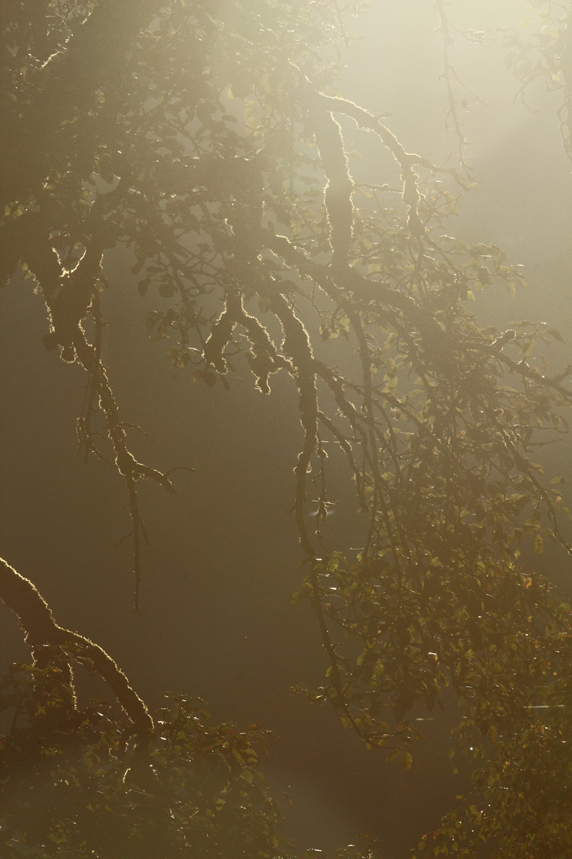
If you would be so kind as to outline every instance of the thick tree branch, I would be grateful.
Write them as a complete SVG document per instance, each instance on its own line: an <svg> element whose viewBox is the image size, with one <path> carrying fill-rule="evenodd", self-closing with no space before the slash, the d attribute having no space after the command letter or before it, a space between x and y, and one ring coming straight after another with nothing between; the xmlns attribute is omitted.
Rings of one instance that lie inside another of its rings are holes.
<svg viewBox="0 0 572 859"><path fill-rule="evenodd" d="M35 650L45 645L61 647L70 659L89 665L107 682L119 703L129 717L138 736L142 740L154 729L153 721L145 704L130 685L128 679L115 662L101 647L82 635L58 625L55 621L48 605L30 580L22 576L4 560L0 558L0 597L4 602L17 616L21 626L26 634L25 640Z"/></svg>

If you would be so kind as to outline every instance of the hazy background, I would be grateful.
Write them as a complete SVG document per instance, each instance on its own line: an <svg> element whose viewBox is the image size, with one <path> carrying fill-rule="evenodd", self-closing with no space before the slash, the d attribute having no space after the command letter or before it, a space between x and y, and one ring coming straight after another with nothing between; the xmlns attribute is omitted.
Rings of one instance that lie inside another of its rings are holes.
<svg viewBox="0 0 572 859"><path fill-rule="evenodd" d="M268 771L273 788L289 792L295 803L286 818L301 847L333 848L364 830L385 840L387 859L400 858L424 831L435 826L461 786L449 773L446 723L425 722L428 741L419 748L410 774L385 766L376 752L367 752L329 713L288 694L292 683L316 683L324 668L318 634L307 606L292 607L286 598L299 581L301 554L289 509L293 494L293 470L301 437L294 382L274 376L272 398L260 395L244 367L230 378L231 391L192 384L189 371L174 370L164 358L165 342L149 343L142 327L145 309L129 273L131 262L117 252L107 266L112 289L104 297L104 356L124 419L140 425L152 438L133 436L134 451L155 466L192 465L197 471L174 476L179 495L172 498L153 486L141 485L141 504L151 543L143 559L142 617L132 615L131 542L115 545L130 530L124 490L115 472L94 460L85 465L76 449L75 423L84 395L85 374L42 349L46 325L42 299L19 277L0 294L0 552L39 587L60 622L94 638L116 658L143 696L152 704L163 689L204 697L215 719L262 724L282 737L269 745ZM525 264L530 287L513 302L500 288L482 302L482 313L502 327L512 318L541 319L561 329L567 346L551 350L556 360L568 361L572 352L572 317L569 294L572 278L572 170L561 149L555 114L558 101L538 85L528 92L529 109L514 97L520 85L503 67L503 49L472 47L458 39L450 58L464 81L482 100L458 89L470 161L482 188L466 196L446 232L504 246L511 261ZM339 90L387 120L404 145L440 163L457 150L454 135L445 129L446 95L442 80L442 46L432 0L377 0L373 13L354 24L362 39L346 51L347 66ZM526 3L465 0L448 5L452 18L478 29L518 22ZM28 656L12 616L0 611L0 663ZM570 590L571 559L549 555L540 562L553 579ZM382 177L394 171L390 159L371 139L366 150ZM550 454L562 474L570 474L569 443ZM361 136L351 131L360 149Z"/></svg>

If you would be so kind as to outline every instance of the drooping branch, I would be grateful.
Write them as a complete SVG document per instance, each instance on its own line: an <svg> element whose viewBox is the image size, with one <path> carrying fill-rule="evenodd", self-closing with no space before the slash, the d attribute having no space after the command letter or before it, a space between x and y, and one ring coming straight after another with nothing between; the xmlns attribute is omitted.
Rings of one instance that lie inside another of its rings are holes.
<svg viewBox="0 0 572 859"><path fill-rule="evenodd" d="M350 175L340 126L331 113L320 106L317 111L309 112L323 168L328 181L324 193L324 199L330 230L329 240L332 251L332 266L339 267L346 262L351 243L353 224L353 213L352 194L354 185Z"/></svg>
<svg viewBox="0 0 572 859"><path fill-rule="evenodd" d="M256 385L261 392L266 394L270 393L269 380L270 375L287 366L287 361L278 354L275 346L266 329L259 320L244 309L242 295L238 289L228 288L225 300L225 308L213 326L204 347L204 356L207 368L212 365L222 376L227 372L227 362L224 356L225 348L231 340L236 325L243 327L252 346L251 350L246 357L256 378Z"/></svg>
<svg viewBox="0 0 572 859"><path fill-rule="evenodd" d="M286 355L292 360L299 392L300 419L304 430L304 441L295 470L296 480L296 495L294 508L301 544L310 559L315 558L315 551L309 537L305 520L306 484L306 476L310 467L311 458L316 448L317 438L318 401L312 349L306 329L282 295L275 293L271 298L271 308L281 322L285 334L283 348Z"/></svg>
<svg viewBox="0 0 572 859"><path fill-rule="evenodd" d="M106 420L106 430L115 455L115 465L125 481L128 493L134 551L133 570L135 581L135 610L139 612L139 589L141 573L141 539L146 540L145 526L139 511L136 482L141 479L151 479L173 495L176 491L167 474L137 460L128 448L125 430L105 366L101 363L99 346L89 343L82 325L101 277L101 264L106 235L94 225L94 238L74 270L70 273L66 272L51 245L48 232L39 220L36 232L36 241L25 250L29 267L39 284L50 314L51 332L43 339L47 349L61 346L63 359L71 363L77 358L88 374L92 402L96 401Z"/></svg>
<svg viewBox="0 0 572 859"><path fill-rule="evenodd" d="M340 667L340 661L330 634L322 605L318 580L319 560L309 536L305 518L306 484L312 456L318 444L318 421L320 414L313 353L307 330L282 295L275 293L271 299L271 308L281 322L285 334L283 349L292 362L300 397L299 402L300 418L304 431L304 442L295 468L296 482L296 491L294 509L300 542L311 564L310 578L313 594L312 604L317 618L324 647L330 661L332 681L335 692L329 698L334 710L353 723L353 718L344 693Z"/></svg>
<svg viewBox="0 0 572 859"><path fill-rule="evenodd" d="M211 328L209 336L204 347L204 356L207 368L212 365L220 374L226 374L228 366L224 355L224 351L231 339L237 321L233 311L231 294L228 292L226 297L225 308Z"/></svg>
<svg viewBox="0 0 572 859"><path fill-rule="evenodd" d="M134 609L138 613L140 609L139 600L139 591L141 575L141 538L146 539L145 526L140 514L136 486L138 479L149 479L157 483L171 494L175 494L176 490L167 474L137 460L127 446L125 429L119 415L118 407L104 366L101 362L96 347L90 345L82 332L73 342L80 362L87 371L98 397L100 407L107 420L107 432L114 450L116 467L125 480L129 497L129 508L132 524L132 532L134 552L133 561L133 572L135 580Z"/></svg>
<svg viewBox="0 0 572 859"><path fill-rule="evenodd" d="M256 378L256 385L262 393L270 394L269 375L289 366L287 360L282 356L278 354L275 346L267 330L256 317L246 312L242 303L242 297L240 297L237 309L237 320L244 328L252 347L251 353L247 355L247 359Z"/></svg>
<svg viewBox="0 0 572 859"><path fill-rule="evenodd" d="M144 741L154 727L153 721L145 704L130 685L128 679L115 662L101 647L82 635L58 625L48 605L30 580L21 575L4 560L0 558L0 597L9 608L17 615L20 625L26 634L25 639L34 651L40 652L42 646L54 646L62 649L69 661L77 661L93 668L111 688L118 702L130 719L140 742Z"/></svg>

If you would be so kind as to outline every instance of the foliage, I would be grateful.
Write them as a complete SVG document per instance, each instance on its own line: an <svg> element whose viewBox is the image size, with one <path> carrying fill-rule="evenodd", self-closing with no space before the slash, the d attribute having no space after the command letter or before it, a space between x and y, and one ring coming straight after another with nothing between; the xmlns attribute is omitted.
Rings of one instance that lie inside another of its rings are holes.
<svg viewBox="0 0 572 859"><path fill-rule="evenodd" d="M208 716L196 705L180 696L166 696L156 713L155 728L143 755L128 725L115 717L109 705L91 703L80 709L72 706L73 691L65 681L66 667L55 660L43 669L26 664L14 667L3 684L0 706L15 709L11 730L0 746L0 780L2 784L0 843L3 857L95 857L124 859L161 856L166 859L194 855L212 859L225 857L271 857L291 855L279 831L280 814L274 801L268 797L259 769L259 751L265 735L255 725L242 732L229 723L212 727Z"/></svg>
<svg viewBox="0 0 572 859"><path fill-rule="evenodd" d="M541 553L545 537L570 551L561 527L561 478L546 482L533 452L568 430L565 417L572 395L564 383L571 369L553 375L536 350L538 342L561 338L556 330L527 322L504 331L479 326L474 310L479 293L501 282L513 297L523 277L497 246L460 242L444 232L459 190L471 183L462 154L458 168L439 166L405 149L380 118L335 93L337 44L348 37L345 20L356 4L237 1L220 16L212 0L76 3L44 2L32 27L22 3L9 3L4 29L3 72L8 154L1 168L0 256L4 280L20 265L44 297L51 325L44 344L87 370L90 390L77 428L80 448L116 465L129 494L138 605L141 539L146 536L137 498L137 481L149 478L174 493L172 477L134 459L100 349L107 281L103 269L107 251L118 245L130 252L140 295L157 299L145 325L153 338L169 340L168 358L200 383L229 385L228 368L245 359L262 394L270 394L271 375L286 372L298 389L302 440L295 469L294 514L309 573L293 600L310 599L330 662L323 688L306 694L329 703L366 743L411 765L410 746L417 733L407 717L419 703L432 710L447 685L458 695L462 714L460 737L477 748L476 793L424 846L435 855L460 847L470 856L476 840L501 839L503 857L566 855L566 791L538 832L538 810L553 789L554 768L529 773L539 747L569 780L569 763L560 750L568 725L568 687L561 679L570 644L568 610L547 583L520 563L522 550ZM168 820L159 794L127 788L118 777L130 754L128 741L95 775L81 769L87 733L96 758L122 733L112 718L86 710L74 716L72 765L91 786L106 778L104 793L139 819L116 835L124 855L137 831L148 841L146 803L156 803L172 856L211 826L207 810L187 819L178 790L203 764L192 742L209 751L233 791L246 795L246 818L227 822L230 828L256 821L259 855L273 855L274 807L261 804L258 776L250 790L229 756L250 739L230 740L229 728L210 729L187 709L180 729L191 745L172 758L172 713L154 732L157 776L176 808ZM334 545L327 529L329 467L343 464L364 517L363 539L358 552ZM542 33L527 47L513 35L507 62L526 84L540 72L521 57L539 49L569 98L567 17L554 32ZM394 156L397 175L359 184L349 170L348 128L365 129ZM36 721L8 742L9 773L35 730L40 730L40 761L55 728ZM531 707L551 707L547 729L530 718ZM443 2L438 5L444 41L451 39ZM222 821L230 805L204 805ZM566 105L560 118L565 147L569 138ZM456 123L448 58L449 107ZM310 505L318 506L314 529L309 526Z"/></svg>
<svg viewBox="0 0 572 859"><path fill-rule="evenodd" d="M535 80L540 78L546 82L550 89L561 91L562 101L558 111L559 127L564 150L568 158L572 163L572 138L571 134L572 112L572 40L570 24L572 10L557 3L542 1L529 4L530 14L522 19L520 23L521 32L533 26L533 31L527 34L528 38L523 38L523 34L515 31L506 33L503 40L503 46L508 49L505 60L506 66L522 84L521 93L524 98L528 86Z"/></svg>
<svg viewBox="0 0 572 859"><path fill-rule="evenodd" d="M459 807L444 818L441 829L425 836L419 847L418 856L454 855L468 858L483 855L483 845L487 845L487 856L498 857L528 856L561 859L570 855L571 839L569 812L572 766L570 750L571 691L569 673L566 668L570 655L571 630L569 605L563 604L558 611L559 616L547 622L545 637L528 635L526 645L527 651L526 676L510 678L518 685L511 690L502 674L493 669L488 675L489 693L492 700L511 697L514 711L494 732L494 745L484 750L476 735L474 719L466 718L460 726L460 732L478 765L473 772L473 782L470 793L464 798L458 797Z"/></svg>

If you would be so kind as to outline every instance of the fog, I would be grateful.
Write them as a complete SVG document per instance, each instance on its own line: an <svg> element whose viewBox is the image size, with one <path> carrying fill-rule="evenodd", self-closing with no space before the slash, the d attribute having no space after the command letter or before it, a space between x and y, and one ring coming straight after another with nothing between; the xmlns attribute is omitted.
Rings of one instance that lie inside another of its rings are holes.
<svg viewBox="0 0 572 859"><path fill-rule="evenodd" d="M282 738L270 743L267 771L271 786L292 796L293 808L283 805L288 827L300 846L332 850L364 831L383 839L388 859L402 858L425 830L435 827L460 790L447 758L448 723L437 720L423 723L427 741L419 747L411 773L386 765L340 726L333 714L289 693L292 684L319 682L325 666L318 632L308 607L291 605L287 598L304 573L291 509L294 467L301 437L295 384L285 375L274 377L271 398L256 392L245 366L229 376L230 391L193 384L189 371L174 369L165 358L165 343L151 343L142 325L147 307L137 294L128 255L116 250L106 263L112 289L105 296L104 356L123 416L147 433L134 436L134 452L156 467L192 466L174 476L177 493L173 498L151 484L141 486L141 504L150 542L143 556L142 616L132 613L133 584L129 541L119 542L130 531L123 488L114 470L93 459L85 465L76 447L75 421L81 409L85 380L80 367L66 365L41 345L46 326L43 301L20 276L0 294L1 543L4 558L39 587L59 622L95 639L117 660L139 692L153 704L164 689L203 697L215 719L262 724ZM477 301L476 313L502 327L515 318L539 319L559 328L566 342L551 349L550 360L560 364L571 359L572 315L568 294L572 280L572 177L557 130L558 96L539 82L518 98L519 83L503 67L504 48L469 44L458 36L449 59L470 92L456 83L469 164L481 189L467 192L446 231L476 241L495 242L505 249L511 262L524 264L529 285L514 301L497 286ZM456 156L455 131L445 128L447 105L441 40L432 1L378 2L370 15L354 23L359 40L348 48L339 92L381 115L405 146L440 164ZM481 31L515 22L526 3L462 2L450 4L451 18ZM1 665L28 656L15 620L3 609L0 615ZM396 173L386 152L372 139L363 144L368 158L350 164L356 175L373 161L384 181L395 181ZM548 554L540 565L559 585L572 591L571 561ZM327 525L352 540L354 500L344 496ZM568 440L547 457L565 475L570 469ZM365 136L344 126L360 143Z"/></svg>

